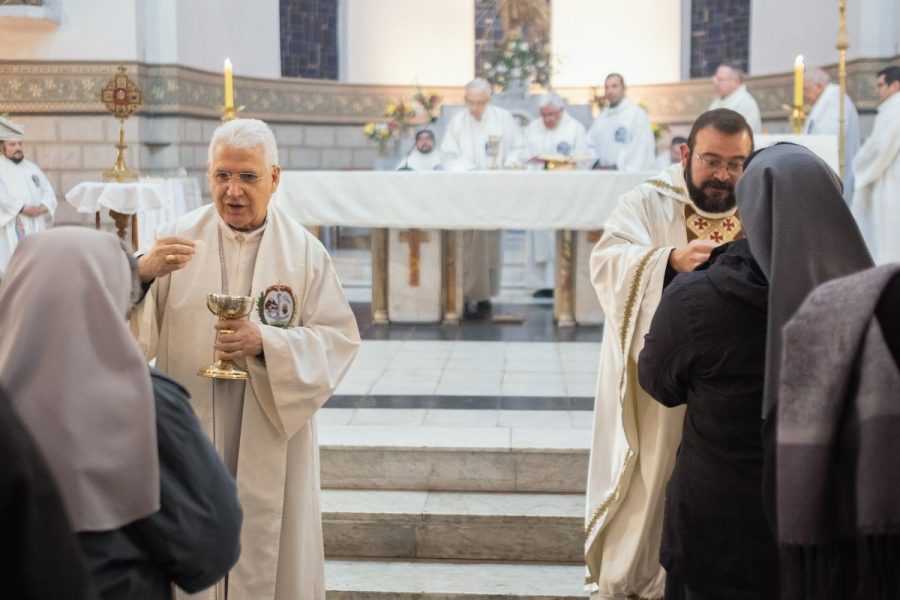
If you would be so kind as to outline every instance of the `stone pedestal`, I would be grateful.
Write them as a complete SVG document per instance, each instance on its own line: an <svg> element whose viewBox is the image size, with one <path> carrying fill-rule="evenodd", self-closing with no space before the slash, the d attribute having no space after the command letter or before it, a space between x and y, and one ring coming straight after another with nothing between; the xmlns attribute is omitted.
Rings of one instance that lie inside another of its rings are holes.
<svg viewBox="0 0 900 600"><path fill-rule="evenodd" d="M575 291L574 311L576 323L580 325L596 325L604 322L604 317L601 307L591 280L590 267L589 263L591 252L599 239L602 230L594 231L577 231L574 254L574 283Z"/></svg>
<svg viewBox="0 0 900 600"><path fill-rule="evenodd" d="M389 229L388 234L388 312L390 322L423 322L436 323L442 321L442 245L441 230L405 229Z"/></svg>

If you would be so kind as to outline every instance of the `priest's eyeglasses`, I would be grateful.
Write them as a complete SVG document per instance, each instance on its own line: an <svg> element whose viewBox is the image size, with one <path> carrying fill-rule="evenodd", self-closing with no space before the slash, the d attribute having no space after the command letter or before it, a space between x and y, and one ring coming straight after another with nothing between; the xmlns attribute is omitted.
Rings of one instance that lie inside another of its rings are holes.
<svg viewBox="0 0 900 600"><path fill-rule="evenodd" d="M226 171L216 171L213 176L215 184L224 186L230 184L234 178L237 183L246 186L252 186L259 182L262 178L262 176L252 172L231 173Z"/></svg>
<svg viewBox="0 0 900 600"><path fill-rule="evenodd" d="M735 159L727 161L715 155L706 154L702 155L695 153L694 155L700 164L712 171L718 171L723 168L731 175L736 176L742 173L744 166L745 158Z"/></svg>

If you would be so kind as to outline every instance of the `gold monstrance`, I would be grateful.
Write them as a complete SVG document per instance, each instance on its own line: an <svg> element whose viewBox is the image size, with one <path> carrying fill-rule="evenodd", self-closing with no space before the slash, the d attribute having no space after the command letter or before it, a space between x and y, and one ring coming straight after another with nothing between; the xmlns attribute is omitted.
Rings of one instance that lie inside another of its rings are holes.
<svg viewBox="0 0 900 600"><path fill-rule="evenodd" d="M124 124L126 119L136 112L142 103L142 93L135 82L127 75L125 65L120 65L116 74L108 80L101 90L100 98L108 111L119 120L119 140L116 146L118 151L115 166L110 170L103 173L103 181L110 181L125 182L137 180L138 174L127 167L125 159L125 151L127 147L125 143L125 131Z"/></svg>

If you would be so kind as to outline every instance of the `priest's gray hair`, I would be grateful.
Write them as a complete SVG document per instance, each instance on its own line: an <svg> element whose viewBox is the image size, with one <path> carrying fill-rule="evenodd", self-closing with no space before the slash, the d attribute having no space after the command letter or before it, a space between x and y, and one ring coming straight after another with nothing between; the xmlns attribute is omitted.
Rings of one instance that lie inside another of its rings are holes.
<svg viewBox="0 0 900 600"><path fill-rule="evenodd" d="M264 122L257 119L243 118L229 121L219 126L214 132L211 139L208 152L209 166L213 163L215 150L221 144L242 149L253 149L261 146L266 164L270 166L278 165L278 155L276 139L270 127Z"/></svg>
<svg viewBox="0 0 900 600"><path fill-rule="evenodd" d="M482 78L476 78L465 85L465 92L484 92L489 98L492 94L491 84L486 80Z"/></svg>
<svg viewBox="0 0 900 600"><path fill-rule="evenodd" d="M804 77L805 81L811 84L818 84L824 86L830 83L831 79L828 73L819 68L814 68L807 71Z"/></svg>
<svg viewBox="0 0 900 600"><path fill-rule="evenodd" d="M539 109L551 106L555 108L562 109L566 109L566 102L560 95L554 92L547 92L540 97L539 104Z"/></svg>
<svg viewBox="0 0 900 600"><path fill-rule="evenodd" d="M719 65L730 69L740 82L743 82L746 74L738 63L726 62Z"/></svg>

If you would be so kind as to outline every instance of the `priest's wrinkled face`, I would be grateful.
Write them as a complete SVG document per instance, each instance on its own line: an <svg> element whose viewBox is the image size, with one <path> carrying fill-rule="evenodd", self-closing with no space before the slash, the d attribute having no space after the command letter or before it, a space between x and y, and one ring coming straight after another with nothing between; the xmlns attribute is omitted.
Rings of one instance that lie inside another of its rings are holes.
<svg viewBox="0 0 900 600"><path fill-rule="evenodd" d="M552 130L556 128L561 121L563 114L563 109L552 105L548 105L541 108L539 112L543 123L547 130Z"/></svg>
<svg viewBox="0 0 900 600"><path fill-rule="evenodd" d="M717 69L712 79L716 93L723 98L729 95L740 86L741 82L740 76L733 69L726 65L720 65Z"/></svg>
<svg viewBox="0 0 900 600"><path fill-rule="evenodd" d="M467 90L465 94L464 100L470 115L479 122L483 116L490 101L490 96L482 90Z"/></svg>
<svg viewBox="0 0 900 600"><path fill-rule="evenodd" d="M610 106L615 106L623 99L625 92L624 80L618 74L612 74L607 77L604 84L605 96Z"/></svg>
<svg viewBox="0 0 900 600"><path fill-rule="evenodd" d="M2 142L1 141L3 154L6 158L18 164L22 161L24 157L22 140L6 140Z"/></svg>
<svg viewBox="0 0 900 600"><path fill-rule="evenodd" d="M736 205L735 186L743 171L743 164L752 151L753 144L750 135L745 131L735 134L723 133L711 125L697 132L693 149L686 144L682 145L682 162L685 179L691 199L700 210L712 213L720 213L730 210Z"/></svg>
<svg viewBox="0 0 900 600"><path fill-rule="evenodd" d="M241 231L251 231L260 227L265 221L268 204L278 185L280 178L280 166L266 164L264 151L261 145L248 148L219 144L214 150L212 162L209 166L209 181L214 203L221 218L233 229Z"/></svg>
<svg viewBox="0 0 900 600"><path fill-rule="evenodd" d="M415 143L416 149L423 154L427 154L433 151L435 144L435 140L433 134L428 130L423 130L416 134Z"/></svg>

